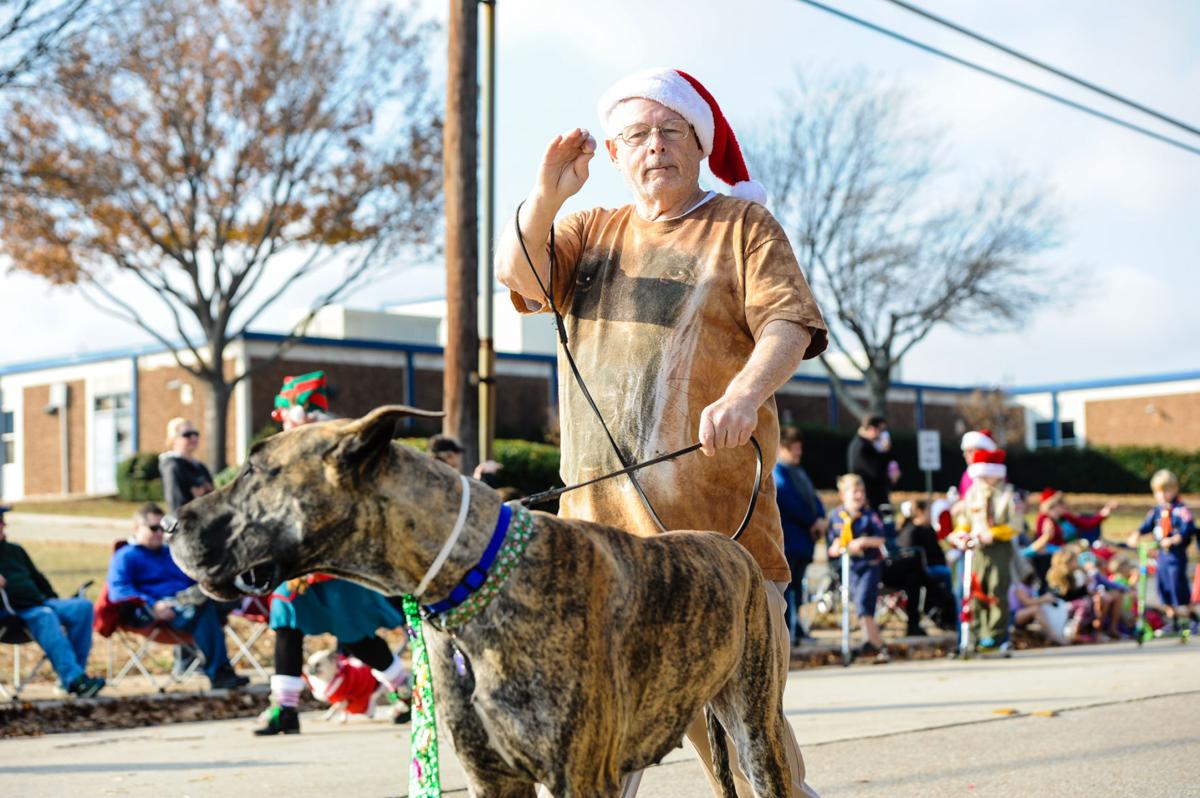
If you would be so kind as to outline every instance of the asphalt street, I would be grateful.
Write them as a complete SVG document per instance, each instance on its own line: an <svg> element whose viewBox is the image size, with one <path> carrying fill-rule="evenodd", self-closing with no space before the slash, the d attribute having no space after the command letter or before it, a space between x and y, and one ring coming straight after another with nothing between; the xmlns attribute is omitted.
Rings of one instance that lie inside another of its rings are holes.
<svg viewBox="0 0 1200 798"><path fill-rule="evenodd" d="M942 660L795 671L790 675L785 708L804 750L811 783L825 796L1050 796L1163 796L1200 796L1200 683L1200 646L1161 641L1140 649L1129 643L1022 652L1011 659ZM306 714L301 736L253 738L251 719L182 724L142 729L0 740L0 791L6 796L184 796L353 794L356 798L406 795L408 728L361 720L336 725ZM690 749L680 748L647 773L639 795L645 798L703 798L709 793ZM443 785L447 795L467 795L461 770L449 752L443 760Z"/></svg>

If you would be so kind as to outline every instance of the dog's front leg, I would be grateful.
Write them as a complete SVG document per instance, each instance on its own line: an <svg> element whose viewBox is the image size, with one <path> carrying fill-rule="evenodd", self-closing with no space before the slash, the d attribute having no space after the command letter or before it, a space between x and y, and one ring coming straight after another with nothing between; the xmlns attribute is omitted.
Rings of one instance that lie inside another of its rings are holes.
<svg viewBox="0 0 1200 798"><path fill-rule="evenodd" d="M460 675L453 663L453 654L449 637L429 628L426 633L426 641L430 655L430 663L436 689L439 730L447 732L455 752L465 771L470 795L474 798L535 798L535 785L525 777L514 771L491 745L488 734L472 703L472 695L475 688L474 674L469 668Z"/></svg>

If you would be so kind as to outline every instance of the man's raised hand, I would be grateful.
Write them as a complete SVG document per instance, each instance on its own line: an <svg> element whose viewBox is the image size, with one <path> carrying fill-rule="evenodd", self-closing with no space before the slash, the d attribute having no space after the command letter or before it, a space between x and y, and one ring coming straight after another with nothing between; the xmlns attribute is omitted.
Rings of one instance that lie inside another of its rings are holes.
<svg viewBox="0 0 1200 798"><path fill-rule="evenodd" d="M585 129L577 128L552 140L544 154L538 174L536 190L545 197L554 199L560 204L580 190L589 177L589 163L596 151L596 140Z"/></svg>

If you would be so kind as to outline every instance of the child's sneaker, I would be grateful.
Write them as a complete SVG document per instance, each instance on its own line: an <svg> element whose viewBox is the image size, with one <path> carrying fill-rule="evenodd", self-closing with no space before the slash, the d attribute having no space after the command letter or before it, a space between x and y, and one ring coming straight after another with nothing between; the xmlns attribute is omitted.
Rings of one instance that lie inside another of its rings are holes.
<svg viewBox="0 0 1200 798"><path fill-rule="evenodd" d="M873 661L876 664L886 664L890 662L890 656L886 646L879 649L875 655Z"/></svg>
<svg viewBox="0 0 1200 798"><path fill-rule="evenodd" d="M300 728L297 709L293 707L287 707L273 704L258 717L262 724L253 731L255 736L271 736L279 734L300 734Z"/></svg>

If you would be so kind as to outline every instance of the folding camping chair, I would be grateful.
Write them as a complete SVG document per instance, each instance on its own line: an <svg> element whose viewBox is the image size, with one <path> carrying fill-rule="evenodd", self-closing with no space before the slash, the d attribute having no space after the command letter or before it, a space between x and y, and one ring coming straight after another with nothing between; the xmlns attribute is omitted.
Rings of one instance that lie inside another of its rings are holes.
<svg viewBox="0 0 1200 798"><path fill-rule="evenodd" d="M21 646L35 642L25 623L12 609L5 591L0 588L0 596L3 606L0 610L0 643L11 645L13 654L13 674L11 688L6 686L0 679L0 696L16 701L25 685L31 681L48 661L47 655L43 652L30 671L23 676L21 669Z"/></svg>
<svg viewBox="0 0 1200 798"><path fill-rule="evenodd" d="M94 630L108 641L108 686L115 686L135 668L160 692L164 692L169 684L182 682L194 675L203 665L204 657L190 634L171 628L168 624L153 619L141 598L133 598L122 601L111 601L106 583L96 603L94 617ZM192 661L182 673L176 673L168 667L169 680L163 681L155 677L150 668L154 663L150 656L154 645L180 646L192 654ZM125 650L128 658L117 672L113 673L115 654L114 638ZM114 553L126 544L126 540L118 540L114 545Z"/></svg>
<svg viewBox="0 0 1200 798"><path fill-rule="evenodd" d="M227 623L225 627L227 636L232 640L237 649L230 658L230 664L233 668L243 659L260 674L264 680L270 680L270 673L266 671L252 648L270 629L269 623L270 609L270 595L263 597L255 596L247 597L239 608L229 612L229 618L241 618L249 627L244 635L240 634L233 623Z"/></svg>
<svg viewBox="0 0 1200 798"><path fill-rule="evenodd" d="M907 625L909 612L916 611L918 615L923 614L926 601L926 590L924 586L920 588L918 596L908 596L902 588L895 588L880 584L875 615L877 624L882 628L893 618ZM927 567L925 552L918 548L905 548L897 549L898 556L918 556L923 567Z"/></svg>
<svg viewBox="0 0 1200 798"><path fill-rule="evenodd" d="M6 686L0 679L0 696L16 701L24 687L33 680L49 662L49 657L44 651L27 673L22 674L21 659L21 647L27 644L36 642L25 623L12 608L5 590L0 587L0 644L12 645L13 665L13 674L11 688ZM86 590L93 584L93 580L87 580L76 592L76 597L84 597Z"/></svg>

